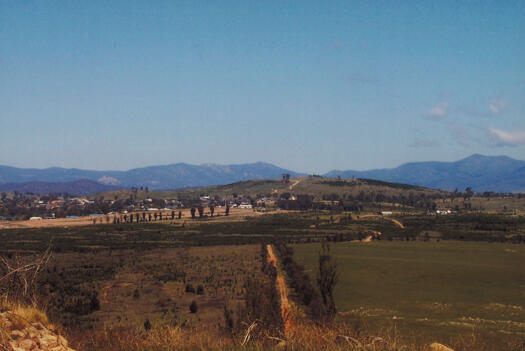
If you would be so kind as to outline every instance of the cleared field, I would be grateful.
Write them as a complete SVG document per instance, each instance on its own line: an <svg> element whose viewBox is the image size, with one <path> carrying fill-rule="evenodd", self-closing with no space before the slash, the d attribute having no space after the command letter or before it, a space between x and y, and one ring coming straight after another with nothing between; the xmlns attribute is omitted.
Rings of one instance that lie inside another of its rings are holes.
<svg viewBox="0 0 525 351"><path fill-rule="evenodd" d="M459 338L475 335L494 350L504 350L509 339L525 340L525 245L470 242L448 242L432 243L410 242L373 242L369 243L332 243L331 250L339 263L340 281L335 290L336 303L341 317L357 325L365 324L368 330L382 330L395 326L404 337L418 343L436 341L451 343ZM319 244L302 244L294 246L296 260L305 266L315 280Z"/></svg>
<svg viewBox="0 0 525 351"><path fill-rule="evenodd" d="M111 214L94 217L90 216L83 216L75 218L61 218L53 219L31 220L9 221L0 221L0 229L33 228L71 227L86 226L97 224L107 224L112 222L113 217L121 217L125 214ZM225 215L225 207L217 208L213 217L207 217L207 220L211 220L216 222L225 221L231 222L245 217L256 216L262 214L251 209L247 209L231 208L228 218ZM174 223L191 219L191 213L189 208L173 210L177 217L179 210L181 213L181 220L176 219L170 221ZM144 212L151 214L156 213L162 213L166 222L171 215L172 209L167 211L158 211L150 212L144 211L132 212L134 216L137 212L140 216ZM206 208L203 215L210 216L209 208ZM164 223L159 220L147 223Z"/></svg>
<svg viewBox="0 0 525 351"><path fill-rule="evenodd" d="M242 302L244 297L244 283L247 277L254 277L260 275L260 245L246 245L244 246L213 246L169 249L137 250L122 250L103 254L83 253L63 253L55 254L49 267L40 277L43 295L50 316L63 325L78 330L89 328L100 329L106 327L142 327L147 318L154 325L203 326L216 327L223 322L223 310L225 305L234 306ZM189 307L194 300L199 308L195 313L191 313Z"/></svg>

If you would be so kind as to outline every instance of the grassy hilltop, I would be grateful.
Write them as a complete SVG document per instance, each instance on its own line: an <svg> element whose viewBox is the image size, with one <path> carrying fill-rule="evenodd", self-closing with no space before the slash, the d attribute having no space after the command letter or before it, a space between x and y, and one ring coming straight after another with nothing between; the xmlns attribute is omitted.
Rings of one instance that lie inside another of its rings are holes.
<svg viewBox="0 0 525 351"><path fill-rule="evenodd" d="M343 179L331 178L300 177L296 178L290 178L289 182L285 183L280 179L249 180L229 184L194 188L190 189L155 191L146 191L120 190L101 193L90 196L88 198L96 198L102 196L110 199L116 196L120 198L127 198L132 195L137 197L137 199L156 198L164 199L181 197L186 198L198 197L202 195L216 196L223 197L235 194L254 197L258 195L269 195L275 193L289 192L295 194L307 194L312 195L317 199L321 199L323 194L336 194L342 197L345 194L352 194L357 195L360 191L369 192L373 191L388 194L399 194L405 191L409 190L416 193L435 194L444 194L445 192L417 186L366 179Z"/></svg>

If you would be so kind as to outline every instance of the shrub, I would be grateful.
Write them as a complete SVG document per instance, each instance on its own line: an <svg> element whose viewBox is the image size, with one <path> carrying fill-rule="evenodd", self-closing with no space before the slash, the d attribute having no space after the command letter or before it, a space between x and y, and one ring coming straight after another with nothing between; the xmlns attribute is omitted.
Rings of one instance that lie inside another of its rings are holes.
<svg viewBox="0 0 525 351"><path fill-rule="evenodd" d="M197 313L198 309L198 307L196 302L195 300L193 301L192 302L189 307L191 313Z"/></svg>
<svg viewBox="0 0 525 351"><path fill-rule="evenodd" d="M195 289L194 289L193 285L189 284L187 284L186 283L185 292L190 293L195 293Z"/></svg>
<svg viewBox="0 0 525 351"><path fill-rule="evenodd" d="M148 331L150 330L152 326L149 320L150 319L146 319L146 321L144 323L144 328L147 332Z"/></svg>
<svg viewBox="0 0 525 351"><path fill-rule="evenodd" d="M140 294L138 290L139 289L135 289L133 293L133 297L134 299L138 299L140 298Z"/></svg>
<svg viewBox="0 0 525 351"><path fill-rule="evenodd" d="M199 285L197 288L196 294L197 293L199 295L203 295L204 293L204 289L202 285Z"/></svg>

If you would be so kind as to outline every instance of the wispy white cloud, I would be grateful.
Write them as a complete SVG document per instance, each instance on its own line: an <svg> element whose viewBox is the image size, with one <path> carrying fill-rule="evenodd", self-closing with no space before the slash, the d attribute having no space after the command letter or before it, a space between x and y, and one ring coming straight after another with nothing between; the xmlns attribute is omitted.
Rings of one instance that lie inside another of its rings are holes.
<svg viewBox="0 0 525 351"><path fill-rule="evenodd" d="M472 117L479 117L488 118L498 116L504 113L507 109L508 103L505 99L501 98L494 98L489 101L486 105L474 107L463 104L456 107L453 111Z"/></svg>
<svg viewBox="0 0 525 351"><path fill-rule="evenodd" d="M506 109L508 105L508 103L504 100L500 98L496 98L498 99L492 99L489 103L488 107L492 116L497 116L504 112Z"/></svg>
<svg viewBox="0 0 525 351"><path fill-rule="evenodd" d="M425 115L432 118L439 119L441 119L446 118L449 112L449 104L445 102L438 104L427 111Z"/></svg>
<svg viewBox="0 0 525 351"><path fill-rule="evenodd" d="M492 127L488 127L488 131L495 141L496 145L503 146L510 146L525 145L525 130L519 131L506 131Z"/></svg>

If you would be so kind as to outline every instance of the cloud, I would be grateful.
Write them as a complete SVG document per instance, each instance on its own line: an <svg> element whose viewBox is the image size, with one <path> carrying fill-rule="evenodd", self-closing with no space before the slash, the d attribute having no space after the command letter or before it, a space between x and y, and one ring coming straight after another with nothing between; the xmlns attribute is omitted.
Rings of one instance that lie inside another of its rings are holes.
<svg viewBox="0 0 525 351"><path fill-rule="evenodd" d="M455 108L455 111L471 117L477 117L488 118L498 116L502 114L506 111L508 106L508 102L501 98L494 98L489 101L487 105L483 105L482 107L473 107L466 105L460 105Z"/></svg>
<svg viewBox="0 0 525 351"><path fill-rule="evenodd" d="M497 116L499 115L507 109L508 103L504 100L500 98L496 99L492 99L489 103L488 107L492 116Z"/></svg>
<svg viewBox="0 0 525 351"><path fill-rule="evenodd" d="M488 131L495 141L497 145L502 146L510 146L525 145L525 130L519 131L513 131L511 132L498 129L493 127L488 127Z"/></svg>
<svg viewBox="0 0 525 351"><path fill-rule="evenodd" d="M409 147L416 148L424 148L439 147L440 145L437 141L433 140L416 137L413 142L409 144Z"/></svg>
<svg viewBox="0 0 525 351"><path fill-rule="evenodd" d="M437 119L441 119L447 117L447 116L449 112L449 104L447 103L440 103L435 106L426 112L425 116Z"/></svg>

